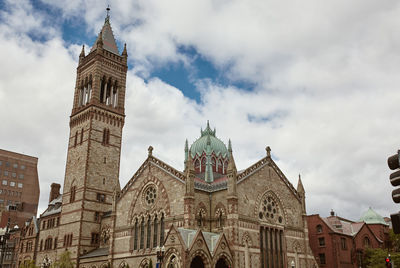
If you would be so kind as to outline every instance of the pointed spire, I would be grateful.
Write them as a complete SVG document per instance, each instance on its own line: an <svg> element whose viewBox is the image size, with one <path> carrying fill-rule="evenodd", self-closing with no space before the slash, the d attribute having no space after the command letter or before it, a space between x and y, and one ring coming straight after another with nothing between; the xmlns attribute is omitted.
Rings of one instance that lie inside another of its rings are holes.
<svg viewBox="0 0 400 268"><path fill-rule="evenodd" d="M231 155L232 153L232 146L231 141L229 138L228 145L228 151Z"/></svg>
<svg viewBox="0 0 400 268"><path fill-rule="evenodd" d="M187 159L192 157L190 156L189 158L189 150L188 145L188 141L186 138L185 143L185 163L189 160Z"/></svg>
<svg viewBox="0 0 400 268"><path fill-rule="evenodd" d="M81 52L79 56L79 62L81 62L85 56L85 51L84 46L83 44Z"/></svg>
<svg viewBox="0 0 400 268"><path fill-rule="evenodd" d="M236 172L236 167L234 159L232 152L230 152L229 156L229 160L227 168L227 169L228 174L230 172Z"/></svg>
<svg viewBox="0 0 400 268"><path fill-rule="evenodd" d="M193 171L194 171L194 166L193 161L191 157L190 157L186 160L185 164L185 168L186 172ZM190 155L190 150L188 152Z"/></svg>
<svg viewBox="0 0 400 268"><path fill-rule="evenodd" d="M297 192L304 194L305 192L303 184L302 183L301 176L299 173L299 177L297 187Z"/></svg>
<svg viewBox="0 0 400 268"><path fill-rule="evenodd" d="M85 57L85 47L83 44L82 49L80 55L80 57Z"/></svg>
<svg viewBox="0 0 400 268"><path fill-rule="evenodd" d="M128 56L127 52L126 43L124 45L123 53L122 51L122 56L127 57Z"/></svg>
<svg viewBox="0 0 400 268"><path fill-rule="evenodd" d="M92 51L100 47L104 48L104 49L117 55L120 55L116 43L110 23L110 19L109 12L110 8L108 6L107 11L107 13L104 24L99 35L98 36L91 50Z"/></svg>

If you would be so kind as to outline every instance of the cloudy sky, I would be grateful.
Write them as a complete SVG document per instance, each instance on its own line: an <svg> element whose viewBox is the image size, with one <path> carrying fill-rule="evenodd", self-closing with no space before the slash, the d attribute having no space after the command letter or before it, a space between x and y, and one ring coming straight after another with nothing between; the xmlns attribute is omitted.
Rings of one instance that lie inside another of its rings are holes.
<svg viewBox="0 0 400 268"><path fill-rule="evenodd" d="M217 136L225 142L231 139L238 169L243 169L265 156L265 146L270 145L274 159L295 187L300 172L306 192L308 215L317 213L327 217L332 208L341 216L356 220L370 206L385 217L400 209L392 200L387 157L395 153L400 146L400 19L400 2L395 0L341 0L204 0L200 1L182 0L83 1L73 0L2 0L0 7L0 148L38 157L41 193L39 213L46 208L50 182L63 183L70 115L79 53L83 44L89 50L104 22L106 5L110 4L111 24L120 49L127 43L129 66L127 81L126 120L123 135L120 179L122 187L146 158L148 145L153 145L155 156L182 171L185 139L192 143L199 135L207 120L217 129Z"/></svg>

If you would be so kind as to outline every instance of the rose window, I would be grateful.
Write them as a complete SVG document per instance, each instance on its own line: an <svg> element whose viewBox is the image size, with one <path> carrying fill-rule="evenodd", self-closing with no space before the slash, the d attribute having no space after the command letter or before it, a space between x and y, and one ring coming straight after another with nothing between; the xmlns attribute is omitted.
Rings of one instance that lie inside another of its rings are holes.
<svg viewBox="0 0 400 268"><path fill-rule="evenodd" d="M146 205L150 206L154 205L157 197L157 191L155 187L154 186L150 186L145 190L144 195L144 200L146 204Z"/></svg>
<svg viewBox="0 0 400 268"><path fill-rule="evenodd" d="M277 203L272 197L269 196L264 198L260 205L259 214L258 212L259 219L264 220L266 220L272 222L277 222L282 223L283 219L281 211Z"/></svg>

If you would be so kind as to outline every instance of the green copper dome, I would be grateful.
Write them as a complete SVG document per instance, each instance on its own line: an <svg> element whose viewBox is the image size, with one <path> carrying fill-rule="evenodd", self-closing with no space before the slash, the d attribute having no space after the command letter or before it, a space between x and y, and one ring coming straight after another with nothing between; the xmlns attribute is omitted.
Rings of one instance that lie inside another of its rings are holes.
<svg viewBox="0 0 400 268"><path fill-rule="evenodd" d="M361 216L360 221L362 221L368 224L379 224L388 225L385 221L383 217L370 208Z"/></svg>
<svg viewBox="0 0 400 268"><path fill-rule="evenodd" d="M192 158L193 158L197 155L201 155L204 153L202 152L208 153L213 153L217 156L221 155L224 158L228 156L228 150L225 144L219 139L215 137L216 130L211 130L210 125L209 127L209 122L207 122L207 126L205 130L201 130L201 137L198 139L191 145L190 150ZM208 144L210 145L208 148ZM207 152L207 150L211 151Z"/></svg>

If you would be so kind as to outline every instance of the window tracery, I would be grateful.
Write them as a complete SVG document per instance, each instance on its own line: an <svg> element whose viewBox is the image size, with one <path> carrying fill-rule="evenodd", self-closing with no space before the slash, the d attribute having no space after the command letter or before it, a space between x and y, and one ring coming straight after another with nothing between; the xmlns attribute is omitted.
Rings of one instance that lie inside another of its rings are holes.
<svg viewBox="0 0 400 268"><path fill-rule="evenodd" d="M261 204L260 202L258 216L260 220L266 221L274 223L283 224L284 219L282 211L278 202L276 198L270 193L267 193L261 200Z"/></svg>

